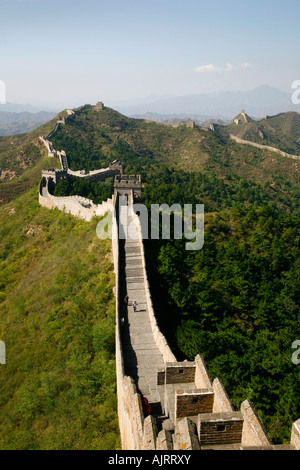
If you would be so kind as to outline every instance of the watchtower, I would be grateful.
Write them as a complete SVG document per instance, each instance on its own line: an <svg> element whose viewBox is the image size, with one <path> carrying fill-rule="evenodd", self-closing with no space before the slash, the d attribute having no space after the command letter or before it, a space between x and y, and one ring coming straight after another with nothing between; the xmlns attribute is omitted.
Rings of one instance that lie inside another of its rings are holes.
<svg viewBox="0 0 300 470"><path fill-rule="evenodd" d="M96 109L94 110L102 110L104 109L104 105L103 102L99 101L100 102L97 102L94 108Z"/></svg>
<svg viewBox="0 0 300 470"><path fill-rule="evenodd" d="M115 197L120 196L126 196L128 199L133 193L133 202L137 202L141 200L141 188L142 190L141 175L124 175L120 174L115 176L114 185L114 193Z"/></svg>

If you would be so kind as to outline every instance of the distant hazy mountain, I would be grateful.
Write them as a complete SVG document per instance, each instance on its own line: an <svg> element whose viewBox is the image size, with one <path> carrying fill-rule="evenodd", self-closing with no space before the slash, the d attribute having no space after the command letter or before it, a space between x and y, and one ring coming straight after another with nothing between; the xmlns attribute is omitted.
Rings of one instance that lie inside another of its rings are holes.
<svg viewBox="0 0 300 470"><path fill-rule="evenodd" d="M58 114L54 112L41 112L31 113L26 111L24 112L8 112L0 111L0 136L12 135L17 134L28 132L35 129L39 126L47 122Z"/></svg>
<svg viewBox="0 0 300 470"><path fill-rule="evenodd" d="M231 119L244 109L252 117L259 118L267 114L272 115L289 111L300 112L300 105L294 105L291 100L292 92L288 93L278 89L264 85L249 91L231 91L208 94L197 94L181 96L167 96L160 99L156 96L152 102L149 97L144 100L137 100L118 102L113 103L115 109L128 116L143 115L147 113L168 114L195 115L205 117L205 120L212 118L226 120Z"/></svg>
<svg viewBox="0 0 300 470"><path fill-rule="evenodd" d="M3 112L21 113L22 112L36 113L41 112L52 112L50 113L56 112L56 114L64 107L59 107L57 108L56 106L50 107L46 105L40 106L34 106L30 104L22 104L6 102L6 104L1 104L0 102L0 111Z"/></svg>

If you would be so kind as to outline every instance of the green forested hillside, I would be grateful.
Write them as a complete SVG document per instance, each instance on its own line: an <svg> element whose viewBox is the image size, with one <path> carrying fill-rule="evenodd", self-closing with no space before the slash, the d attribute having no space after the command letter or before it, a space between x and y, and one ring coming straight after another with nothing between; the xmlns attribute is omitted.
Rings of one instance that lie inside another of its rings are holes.
<svg viewBox="0 0 300 470"><path fill-rule="evenodd" d="M300 281L300 255L299 186L284 182L291 190L270 192L270 186L247 181L233 174L229 181L222 180L214 174L190 173L167 169L149 178L143 192L144 201L150 209L152 203L183 204L205 203L205 236L203 249L199 251L186 251L184 240L145 240L148 271L154 307L161 327L177 357L192 359L198 354L202 354L206 361L211 376L221 378L237 410L245 398L251 400L262 418L273 441L277 443L289 442L292 423L300 417L300 406L295 398L300 392L300 368L291 361L293 342L300 338L299 315Z"/></svg>
<svg viewBox="0 0 300 470"><path fill-rule="evenodd" d="M109 242L99 240L96 235L96 221L87 223L61 212L48 210L39 206L37 187L7 204L1 206L0 213L0 337L6 343L7 364L0 366L0 449L120 449L115 388L114 327L115 323L114 276Z"/></svg>
<svg viewBox="0 0 300 470"><path fill-rule="evenodd" d="M280 179L299 184L300 174L300 162L283 157L272 152L238 144L227 137L206 129L197 128L189 128L184 125L176 127L129 118L109 108L100 111L89 107L82 107L76 113L75 117L62 126L52 139L55 149L66 151L71 169L76 170L82 169L91 170L106 166L110 162L117 158L125 165L125 171L129 173L141 173L144 182L149 175L160 171L161 165L190 172L202 172L211 171L223 179L236 175L250 181L263 184L269 183L273 189L280 189Z"/></svg>

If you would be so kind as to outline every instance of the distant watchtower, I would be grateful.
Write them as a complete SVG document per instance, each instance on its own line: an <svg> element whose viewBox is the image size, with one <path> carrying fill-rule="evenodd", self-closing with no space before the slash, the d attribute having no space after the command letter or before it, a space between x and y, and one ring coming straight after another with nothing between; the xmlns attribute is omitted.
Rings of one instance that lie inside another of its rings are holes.
<svg viewBox="0 0 300 470"><path fill-rule="evenodd" d="M94 107L95 110L103 110L105 107L103 103L104 102L99 101L99 103L98 101Z"/></svg>
<svg viewBox="0 0 300 470"><path fill-rule="evenodd" d="M123 173L123 165L119 160L115 160L109 164L109 169L115 171L115 172L119 171L119 174L122 175Z"/></svg>

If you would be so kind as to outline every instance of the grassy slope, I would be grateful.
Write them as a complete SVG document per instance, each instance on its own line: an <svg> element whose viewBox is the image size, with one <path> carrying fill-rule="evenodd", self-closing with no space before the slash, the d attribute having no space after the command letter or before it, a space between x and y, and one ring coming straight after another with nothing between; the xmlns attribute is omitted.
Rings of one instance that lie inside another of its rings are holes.
<svg viewBox="0 0 300 470"><path fill-rule="evenodd" d="M236 125L232 124L225 126L216 126L216 128L220 134L225 135L232 134L243 139L255 142L264 145L272 146L291 154L300 155L300 113L288 112L258 121Z"/></svg>
<svg viewBox="0 0 300 470"><path fill-rule="evenodd" d="M28 191L29 189L37 187L40 181L42 169L54 168L60 168L60 164L58 158L52 158L46 157L41 154L40 158L37 161L34 165L24 170L21 176L14 178L10 181L4 181L0 183L0 204L5 204Z"/></svg>
<svg viewBox="0 0 300 470"><path fill-rule="evenodd" d="M113 294L114 278L109 242L99 240L96 235L96 220L88 224L62 212L46 210L38 205L37 187L0 208L0 270L1 274L0 337L7 345L7 364L0 366L0 449L120 449L117 413L116 408L114 342L115 306Z"/></svg>

